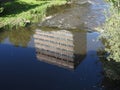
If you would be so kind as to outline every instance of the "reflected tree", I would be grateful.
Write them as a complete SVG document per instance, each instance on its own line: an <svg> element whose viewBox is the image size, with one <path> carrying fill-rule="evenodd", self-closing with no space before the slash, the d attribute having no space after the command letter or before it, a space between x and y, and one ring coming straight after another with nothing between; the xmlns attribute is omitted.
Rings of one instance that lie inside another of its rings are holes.
<svg viewBox="0 0 120 90"><path fill-rule="evenodd" d="M2 30L0 30L0 43L2 43L3 42L6 37L7 39L7 32Z"/></svg>
<svg viewBox="0 0 120 90"><path fill-rule="evenodd" d="M23 28L25 29L21 28L22 29L18 28L21 30L17 30L19 29L8 31L0 32L0 42L3 42L5 38L9 38L9 41L15 46L27 47L28 43L31 39L31 37L34 33L34 29L32 28Z"/></svg>

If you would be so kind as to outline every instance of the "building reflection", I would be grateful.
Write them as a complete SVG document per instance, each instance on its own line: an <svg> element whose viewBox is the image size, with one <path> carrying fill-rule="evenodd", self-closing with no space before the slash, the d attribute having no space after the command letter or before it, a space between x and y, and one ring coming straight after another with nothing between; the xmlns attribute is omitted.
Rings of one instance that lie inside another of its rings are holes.
<svg viewBox="0 0 120 90"><path fill-rule="evenodd" d="M36 51L36 55L38 60L48 63L56 65L60 67L61 67L74 70L80 63L85 57L86 55L86 32L72 32L64 30L54 31L43 31L38 29L38 31L37 29L34 35L34 40Z"/></svg>

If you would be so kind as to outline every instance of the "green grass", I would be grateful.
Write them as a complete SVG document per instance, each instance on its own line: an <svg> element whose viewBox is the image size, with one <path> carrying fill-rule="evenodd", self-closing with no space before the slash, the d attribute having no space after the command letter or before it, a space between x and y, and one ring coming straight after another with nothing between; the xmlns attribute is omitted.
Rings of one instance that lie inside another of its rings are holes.
<svg viewBox="0 0 120 90"><path fill-rule="evenodd" d="M1 5L4 9L4 11L0 13L0 28L7 28L12 29L10 28L22 26L23 27L27 25L28 24L40 21L41 18L45 17L45 15L47 7L49 7L53 5L60 5L66 3L66 1L64 0L48 0L50 1L44 0L15 0L11 2L4 3Z"/></svg>

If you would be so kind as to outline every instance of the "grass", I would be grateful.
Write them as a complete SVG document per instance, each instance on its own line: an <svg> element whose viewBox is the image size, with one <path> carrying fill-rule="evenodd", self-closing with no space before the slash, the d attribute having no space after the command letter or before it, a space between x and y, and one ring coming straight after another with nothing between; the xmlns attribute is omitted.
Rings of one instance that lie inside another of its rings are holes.
<svg viewBox="0 0 120 90"><path fill-rule="evenodd" d="M27 25L28 24L40 21L41 18L45 17L45 15L47 7L49 7L53 5L60 5L66 3L66 0L48 0L50 1L44 0L45 1L41 0L13 0L15 1L7 2L0 5L4 8L4 10L1 14L0 12L0 28L7 28L12 29L10 28L22 26L23 27Z"/></svg>

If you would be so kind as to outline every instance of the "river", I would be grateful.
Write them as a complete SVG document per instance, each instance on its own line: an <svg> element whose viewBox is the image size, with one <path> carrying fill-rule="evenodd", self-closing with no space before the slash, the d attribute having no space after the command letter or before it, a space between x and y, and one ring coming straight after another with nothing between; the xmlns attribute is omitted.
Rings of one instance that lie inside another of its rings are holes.
<svg viewBox="0 0 120 90"><path fill-rule="evenodd" d="M105 3L101 0L93 0L93 4L89 4L91 5L89 7L84 5L80 7L82 11L83 8L84 14L80 14L80 15L84 15L86 16L79 19L83 19L82 22L87 22L87 25L83 28L75 28L75 30L72 29L72 30L64 28L45 27L41 28L39 24L30 26L25 28L20 28L17 30L12 30L0 31L0 89L3 90L110 90L108 86L104 85L105 77L104 79L103 70L102 63L101 63L98 55L97 52L101 47L103 47L102 43L98 38L100 34L96 31L94 31L95 27L99 26L104 22L105 18L105 17L102 12L106 7ZM63 6L48 8L48 10L46 14L46 18L47 18L52 15L56 17L56 16L60 17L60 13L56 12L59 10L63 12L67 10L71 12L72 9L70 9L71 5L67 5ZM65 16L64 20L68 19ZM100 12L97 11L99 10ZM86 29L88 30L83 30Z"/></svg>

